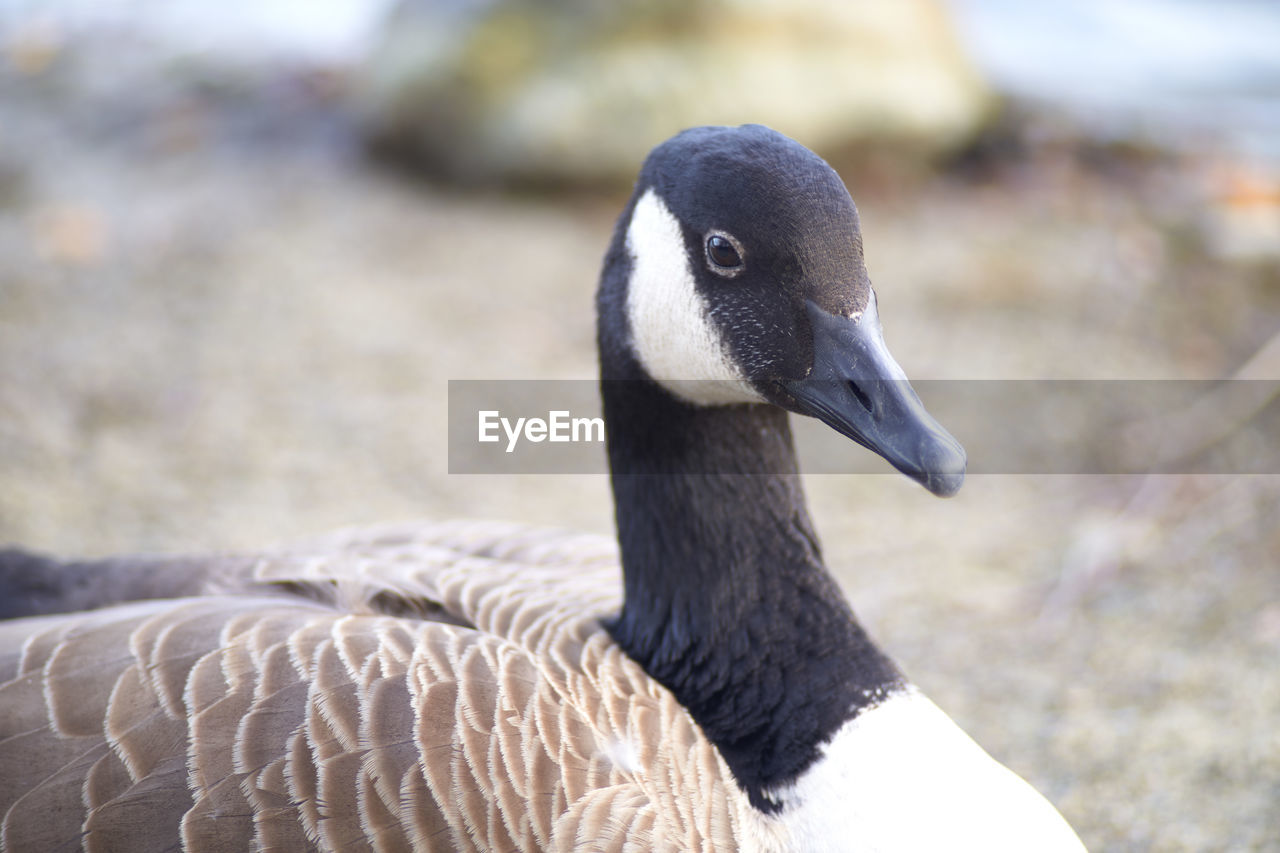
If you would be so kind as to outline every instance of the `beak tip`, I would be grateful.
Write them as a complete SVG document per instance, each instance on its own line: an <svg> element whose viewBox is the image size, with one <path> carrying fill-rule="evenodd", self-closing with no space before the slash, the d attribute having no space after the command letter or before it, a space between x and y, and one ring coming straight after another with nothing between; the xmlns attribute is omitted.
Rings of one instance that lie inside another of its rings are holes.
<svg viewBox="0 0 1280 853"><path fill-rule="evenodd" d="M963 484L965 476L963 472L956 474L938 474L934 472L930 472L923 484L927 490L937 497L946 498L954 496L960 489Z"/></svg>
<svg viewBox="0 0 1280 853"><path fill-rule="evenodd" d="M949 441L938 441L922 459L919 482L934 495L940 497L951 497L959 491L964 482L967 465L967 456L962 446L948 435Z"/></svg>

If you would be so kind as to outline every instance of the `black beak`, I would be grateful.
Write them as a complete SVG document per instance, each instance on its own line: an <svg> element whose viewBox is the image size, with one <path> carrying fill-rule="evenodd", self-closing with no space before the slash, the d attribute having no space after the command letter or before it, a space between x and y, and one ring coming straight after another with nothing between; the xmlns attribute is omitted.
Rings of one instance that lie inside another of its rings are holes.
<svg viewBox="0 0 1280 853"><path fill-rule="evenodd" d="M866 310L851 318L829 314L810 301L807 306L813 334L813 369L805 379L780 381L782 388L794 399L796 412L812 416L886 459L894 468L917 481L936 496L953 496L963 484L967 460L964 449L927 411L884 344L873 294Z"/></svg>

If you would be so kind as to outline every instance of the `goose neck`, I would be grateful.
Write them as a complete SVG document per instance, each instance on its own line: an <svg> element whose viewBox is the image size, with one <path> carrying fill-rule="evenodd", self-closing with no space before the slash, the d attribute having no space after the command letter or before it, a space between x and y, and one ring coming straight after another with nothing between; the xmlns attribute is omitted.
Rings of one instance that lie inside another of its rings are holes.
<svg viewBox="0 0 1280 853"><path fill-rule="evenodd" d="M753 804L766 811L775 807L767 793L792 781L819 756L822 744L859 708L873 702L902 679L893 665L867 638L823 564L818 542L807 514L786 413L768 405L699 406L683 402L649 379L605 379L602 389L625 587L625 605L609 629L626 652L676 695L719 749Z"/></svg>

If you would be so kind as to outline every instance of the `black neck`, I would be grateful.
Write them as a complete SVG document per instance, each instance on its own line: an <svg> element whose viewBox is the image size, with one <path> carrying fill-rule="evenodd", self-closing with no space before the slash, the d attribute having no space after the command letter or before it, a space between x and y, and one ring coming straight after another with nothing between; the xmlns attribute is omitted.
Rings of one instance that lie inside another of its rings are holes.
<svg viewBox="0 0 1280 853"><path fill-rule="evenodd" d="M683 402L647 378L626 347L624 332L601 322L602 391L625 584L625 605L609 629L624 650L677 697L717 747L755 806L769 812L778 807L763 792L791 782L818 757L820 747L857 709L873 702L902 676L868 638L826 568L803 498L786 412L768 405L697 406ZM600 312L621 309L602 287Z"/></svg>

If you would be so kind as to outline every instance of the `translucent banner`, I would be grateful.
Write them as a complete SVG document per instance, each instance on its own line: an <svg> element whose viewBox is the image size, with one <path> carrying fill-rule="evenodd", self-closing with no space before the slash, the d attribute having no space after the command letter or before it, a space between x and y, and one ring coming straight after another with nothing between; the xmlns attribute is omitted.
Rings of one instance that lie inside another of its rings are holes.
<svg viewBox="0 0 1280 853"><path fill-rule="evenodd" d="M1280 474L1280 380L924 380L910 383L931 414L966 447L970 474ZM457 474L565 474L608 472L599 381L454 380L449 382L449 472ZM809 474L890 473L884 461L813 418L792 415L791 422L802 471Z"/></svg>

